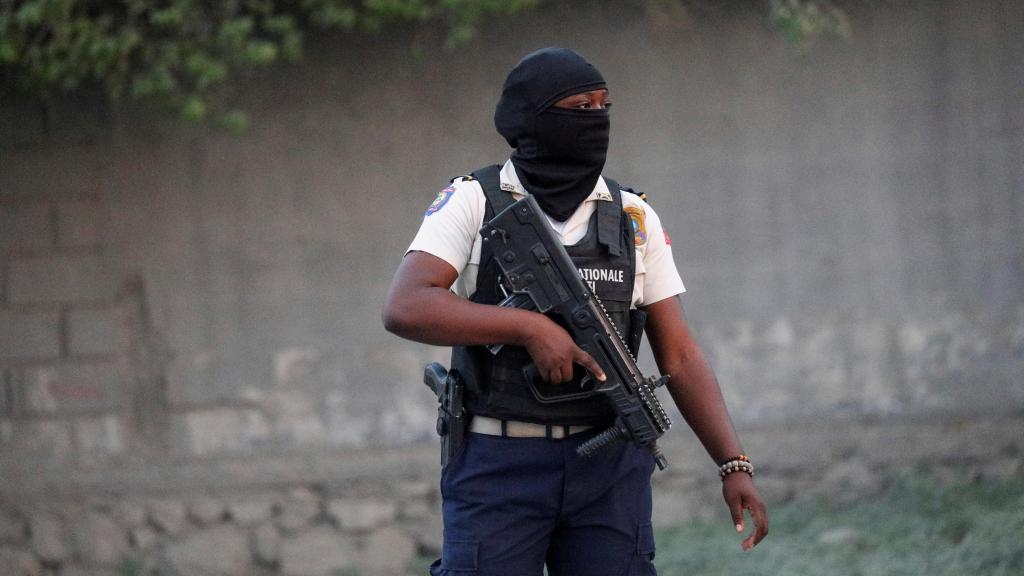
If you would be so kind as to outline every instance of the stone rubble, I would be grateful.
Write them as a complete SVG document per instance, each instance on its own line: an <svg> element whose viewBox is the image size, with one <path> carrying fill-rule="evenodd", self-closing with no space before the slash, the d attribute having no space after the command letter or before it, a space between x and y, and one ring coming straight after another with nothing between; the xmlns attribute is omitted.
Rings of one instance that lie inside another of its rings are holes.
<svg viewBox="0 0 1024 576"><path fill-rule="evenodd" d="M345 498L333 500L328 504L328 511L342 529L356 532L369 530L378 525L389 522L395 519L397 515L397 508L395 502L376 498L366 499Z"/></svg>
<svg viewBox="0 0 1024 576"><path fill-rule="evenodd" d="M395 576L422 572L422 560L440 556L443 532L435 469L411 478L398 476L390 482L264 485L218 492L183 488L177 493L140 490L136 493L48 496L39 500L0 498L0 576L106 576L117 573L145 576ZM896 448L886 449L888 434L873 438L871 429L859 432L857 437L878 446L845 441L849 434L840 435L800 467L772 454L768 444L761 448L755 435L751 441L753 452L764 457L756 481L769 504L798 499L868 497L883 489L887 480L912 468L939 483L999 480L1024 473L1020 440L1001 441L998 463L991 458L983 442L961 439L951 445L948 457L933 451L913 463L896 456ZM662 528L696 518L724 518L719 482L712 469L689 466L684 458L675 458L676 465L653 477L656 504L653 522ZM820 534L819 542L832 546L859 546L865 535L838 525ZM1008 426L1001 424L994 428L1002 439ZM786 440L787 449L796 441Z"/></svg>
<svg viewBox="0 0 1024 576"><path fill-rule="evenodd" d="M73 502L28 503L16 509L0 501L0 573L4 576L103 576L128 570L140 576L335 576L342 573L363 576L386 576L406 574L411 569L418 554L439 555L442 531L435 491L428 482L413 482L395 488L389 499L385 491L375 490L369 498L362 494L366 487L342 488L325 495L319 487L300 486L247 494L166 495L159 498L120 496L115 500L90 500L86 506ZM399 518L399 510L416 512ZM26 520L19 510L31 510Z"/></svg>
<svg viewBox="0 0 1024 576"><path fill-rule="evenodd" d="M367 539L364 547L360 552L359 572L360 576L390 576L402 573L409 565L416 555L417 545L414 539L404 531L394 527L386 527L372 533Z"/></svg>
<svg viewBox="0 0 1024 576"><path fill-rule="evenodd" d="M273 524L267 523L259 526L252 531L251 548L253 556L257 563L267 567L272 567L276 566L280 563L282 540L279 532Z"/></svg>
<svg viewBox="0 0 1024 576"><path fill-rule="evenodd" d="M147 511L145 506L138 502L130 500L121 499L114 507L114 515L117 520L123 524L132 528L145 526L147 520Z"/></svg>
<svg viewBox="0 0 1024 576"><path fill-rule="evenodd" d="M357 568L358 554L351 539L345 537L340 533L328 526L324 525L312 528L297 537L284 540L281 549L281 572L286 576L333 576L337 573Z"/></svg>
<svg viewBox="0 0 1024 576"><path fill-rule="evenodd" d="M189 504L188 513L193 522L200 526L206 526L214 524L222 520L226 513L227 508L223 502L207 496L200 496L195 499Z"/></svg>
<svg viewBox="0 0 1024 576"><path fill-rule="evenodd" d="M310 525L320 512L320 503L316 494L305 488L292 490L281 504L281 510L277 522L282 531L288 534L293 534Z"/></svg>
<svg viewBox="0 0 1024 576"><path fill-rule="evenodd" d="M152 548L159 540L159 536L155 530L147 526L142 526L129 529L129 538L132 546L137 550L146 551Z"/></svg>
<svg viewBox="0 0 1024 576"><path fill-rule="evenodd" d="M227 506L230 518L236 523L243 526L255 525L269 519L272 515L276 506L276 500L270 495L264 495L262 496L251 496L240 499L232 500L228 502Z"/></svg>
<svg viewBox="0 0 1024 576"><path fill-rule="evenodd" d="M186 510L184 503L178 500L161 499L150 502L148 509L148 517L151 523L158 529L163 532L172 536L177 535L183 531L187 523Z"/></svg>
<svg viewBox="0 0 1024 576"><path fill-rule="evenodd" d="M74 538L77 550L77 557L82 559L87 564L103 566L114 566L129 553L129 544L126 531L110 516L96 511L91 511L86 513L83 519L75 527Z"/></svg>
<svg viewBox="0 0 1024 576"><path fill-rule="evenodd" d="M248 540L243 533L229 526L222 526L197 531L178 542L171 543L167 548L167 557L173 567L179 572L186 575L199 574L212 576L246 574L250 571L250 554Z"/></svg>
<svg viewBox="0 0 1024 576"><path fill-rule="evenodd" d="M32 551L46 564L56 564L69 558L71 552L68 542L67 528L61 520L49 512L42 511L32 514L29 521Z"/></svg>

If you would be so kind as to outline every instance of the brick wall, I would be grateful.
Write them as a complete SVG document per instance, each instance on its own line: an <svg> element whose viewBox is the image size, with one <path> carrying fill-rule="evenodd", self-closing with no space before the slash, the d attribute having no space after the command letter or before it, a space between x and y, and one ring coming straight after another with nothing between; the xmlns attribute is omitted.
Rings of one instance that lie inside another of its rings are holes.
<svg viewBox="0 0 1024 576"><path fill-rule="evenodd" d="M66 190L4 190L0 197L0 391L0 440L6 450L38 457L65 457L75 453L84 456L118 453L124 448L123 430L116 415L125 375L119 366L115 348L113 301L116 279L108 273L103 250L103 212L99 198L87 192L76 194L77 186Z"/></svg>

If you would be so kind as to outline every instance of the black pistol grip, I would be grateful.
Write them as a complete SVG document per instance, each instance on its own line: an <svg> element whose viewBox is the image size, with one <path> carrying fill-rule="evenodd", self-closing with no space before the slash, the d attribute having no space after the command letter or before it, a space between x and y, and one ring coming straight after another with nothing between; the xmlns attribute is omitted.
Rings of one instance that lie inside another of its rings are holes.
<svg viewBox="0 0 1024 576"><path fill-rule="evenodd" d="M448 374L448 371L439 362L432 362L425 367L424 376L424 384L432 390L439 399L443 395Z"/></svg>

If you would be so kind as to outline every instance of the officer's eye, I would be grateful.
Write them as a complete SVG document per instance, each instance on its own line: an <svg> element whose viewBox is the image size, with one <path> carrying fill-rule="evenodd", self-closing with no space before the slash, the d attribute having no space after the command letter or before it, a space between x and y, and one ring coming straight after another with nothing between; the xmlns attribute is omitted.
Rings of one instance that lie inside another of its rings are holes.
<svg viewBox="0 0 1024 576"><path fill-rule="evenodd" d="M610 104L607 99L607 93L603 91L597 92L593 92L579 94L567 97L555 103L554 106L566 109L586 110L601 109L609 108Z"/></svg>
<svg viewBox="0 0 1024 576"><path fill-rule="evenodd" d="M596 106L593 102L589 101L581 101L572 106L574 107L572 108L585 110L596 109L607 109L611 107L612 102L606 102L601 105Z"/></svg>

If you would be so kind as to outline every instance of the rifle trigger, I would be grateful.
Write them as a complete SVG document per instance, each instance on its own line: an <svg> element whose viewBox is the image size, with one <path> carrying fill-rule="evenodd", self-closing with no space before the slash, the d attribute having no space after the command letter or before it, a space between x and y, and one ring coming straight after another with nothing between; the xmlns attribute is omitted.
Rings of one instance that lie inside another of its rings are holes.
<svg viewBox="0 0 1024 576"><path fill-rule="evenodd" d="M593 380L593 376L588 370L585 375L581 378L579 386L581 389L585 389L589 383L590 384Z"/></svg>

